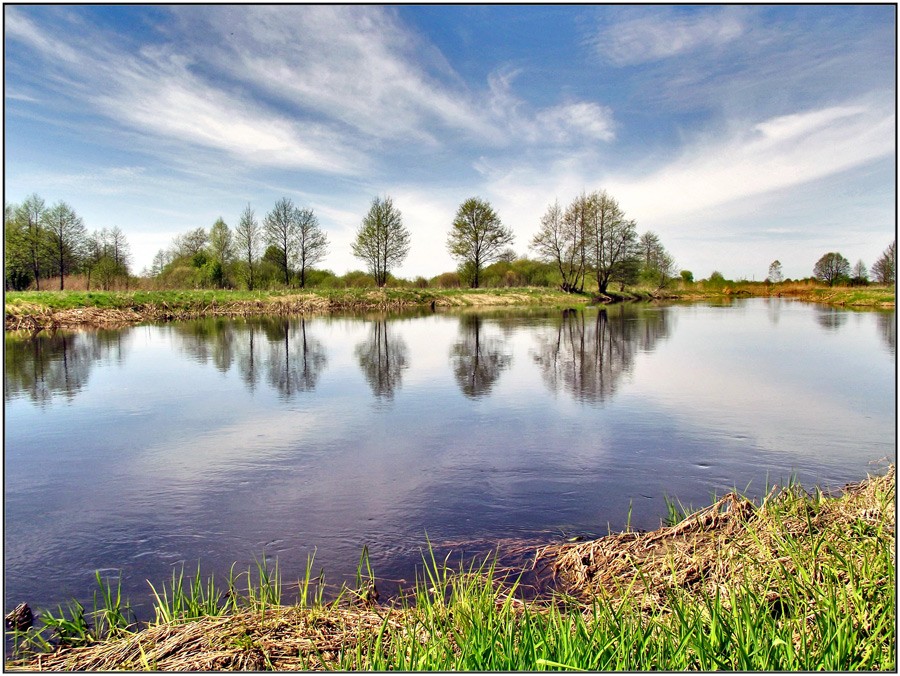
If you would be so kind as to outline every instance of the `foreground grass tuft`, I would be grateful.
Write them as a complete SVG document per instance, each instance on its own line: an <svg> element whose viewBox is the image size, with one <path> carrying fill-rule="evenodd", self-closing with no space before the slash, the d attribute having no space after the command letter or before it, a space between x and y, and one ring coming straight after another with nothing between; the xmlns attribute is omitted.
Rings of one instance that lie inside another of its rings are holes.
<svg viewBox="0 0 900 676"><path fill-rule="evenodd" d="M309 592L323 582L312 578L312 559L299 585L300 603L281 606L281 586L276 573L260 563L254 582L247 571L248 592L237 602L233 576L223 596L197 574L189 584L177 576L159 602L168 610L142 631L112 620L108 638L92 644L61 647L51 653L32 652L6 664L8 668L109 670L337 669L346 670L760 670L895 670L895 478L892 466L885 474L845 488L841 496L805 492L795 485L770 494L760 507L734 494L651 533L624 532L593 541L546 546L536 554L535 567L554 579L555 593L529 602L518 598L518 577L498 568L494 558L454 570L427 548L415 587L387 607L373 602L374 579L364 551L354 586L326 604L317 591L310 603ZM175 613L170 598L176 595L196 599L196 610ZM107 586L109 603L116 605L114 592Z"/></svg>

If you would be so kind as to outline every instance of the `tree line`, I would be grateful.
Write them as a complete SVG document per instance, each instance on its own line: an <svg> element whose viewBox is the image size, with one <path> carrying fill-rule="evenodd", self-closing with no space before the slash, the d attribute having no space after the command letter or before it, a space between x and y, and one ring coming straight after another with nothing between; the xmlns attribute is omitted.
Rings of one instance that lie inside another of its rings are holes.
<svg viewBox="0 0 900 676"><path fill-rule="evenodd" d="M89 290L92 279L102 289L107 290L122 282L128 283L131 258L130 247L122 230L118 227L88 232L83 220L71 206L62 200L48 206L43 198L33 193L20 204L4 204L4 261L6 290L24 290L33 286L39 290L53 278L59 277L59 289L63 290L66 276L76 273L85 274Z"/></svg>
<svg viewBox="0 0 900 676"><path fill-rule="evenodd" d="M414 286L557 286L568 293L607 292L610 286L647 285L661 289L679 276L675 261L652 230L638 235L637 225L606 190L580 194L564 207L557 200L548 206L528 246L537 258L518 257L512 247L514 236L488 201L473 196L460 204L447 232L446 248L458 266L455 272L412 280ZM323 286L382 286L399 282L391 274L406 261L412 237L391 197L374 197L351 243L352 254L365 265L366 271L351 271L339 279L333 272L315 267L329 254L330 242L314 211L283 197L261 218L248 203L232 229L220 216L209 229L199 227L176 236L169 247L158 251L145 275L161 286L173 288L259 288ZM88 233L82 218L64 201L48 207L36 193L20 203L5 206L5 289L41 288L42 281L57 277L62 290L66 275L80 273L104 290L129 279L130 249L120 227ZM826 253L816 264L812 276L828 284L868 284L870 279L883 284L895 283L895 246L892 242L869 271L861 260L853 267L838 253ZM779 260L769 266L767 283L784 282ZM680 279L692 283L694 274L682 269ZM712 272L709 280L724 279L719 272Z"/></svg>
<svg viewBox="0 0 900 676"><path fill-rule="evenodd" d="M473 196L460 204L447 232L446 248L458 265L455 273L445 273L429 280L416 278L417 286L461 285L475 288L507 282L540 286L558 285L567 292L584 292L586 281L593 280L602 294L613 281L623 286L641 281L663 287L676 275L675 263L654 232L637 235L635 221L624 218L624 212L608 193L603 191L577 196L565 210L556 203L550 206L530 244L538 259L519 258L511 248L515 237L489 202ZM322 285L334 274L314 267L328 255L330 244L312 209L297 207L289 198L282 198L260 219L248 204L233 231L220 217L208 232L201 227L177 236L168 249L157 252L149 275L168 286L261 288L279 284L286 286ZM360 274L365 274L380 288L393 280L391 272L401 266L409 253L411 236L401 213L389 196L374 198L351 243L352 254L364 264L367 272L345 274L346 282L360 282Z"/></svg>

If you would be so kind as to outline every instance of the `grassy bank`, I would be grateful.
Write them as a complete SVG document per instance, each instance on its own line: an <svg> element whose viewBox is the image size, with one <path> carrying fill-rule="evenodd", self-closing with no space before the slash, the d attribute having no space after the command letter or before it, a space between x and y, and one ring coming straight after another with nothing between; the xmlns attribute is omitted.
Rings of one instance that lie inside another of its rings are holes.
<svg viewBox="0 0 900 676"><path fill-rule="evenodd" d="M5 304L6 330L34 330L83 326L119 326L143 322L180 320L211 316L282 315L379 310L399 310L417 307L443 308L477 306L524 306L569 307L590 302L587 296L574 296L552 289L524 288L492 289L356 289L254 292L221 290L173 291L98 292L8 292Z"/></svg>
<svg viewBox="0 0 900 676"><path fill-rule="evenodd" d="M298 589L299 603L281 606L281 584L262 568L239 600L232 580L219 592L211 581L175 579L157 595L157 620L141 630L129 626L110 586L95 621L108 637L95 642L90 630L65 628L70 645L51 652L35 652L6 663L7 669L50 670L205 670L238 669L509 670L577 669L596 670L895 670L895 479L893 466L885 474L845 488L839 497L807 492L795 486L771 492L759 507L732 493L693 515L673 513L671 524L649 533L625 532L592 541L548 546L537 552L533 570L555 589L532 601L520 601L515 580L489 563L455 572L426 552L424 571L410 595L383 606L373 601L371 572L361 565L355 586L328 603L316 594L310 566ZM34 629L16 639L40 647ZM62 621L56 616L50 622L59 631Z"/></svg>
<svg viewBox="0 0 900 676"><path fill-rule="evenodd" d="M745 283L716 286L699 283L678 285L669 289L633 288L622 291L609 291L603 296L592 294L569 294L550 288L433 289L403 288L318 289L302 291L265 291L259 292L220 290L108 292L98 291L50 291L10 292L5 295L6 330L34 330L88 326L114 327L137 323L180 320L212 316L287 315L378 310L400 310L418 307L435 309L457 307L510 306L574 307L594 303L672 300L709 300L751 296L775 296L851 307L894 308L894 288L872 287L832 288L806 284L766 285L762 283Z"/></svg>

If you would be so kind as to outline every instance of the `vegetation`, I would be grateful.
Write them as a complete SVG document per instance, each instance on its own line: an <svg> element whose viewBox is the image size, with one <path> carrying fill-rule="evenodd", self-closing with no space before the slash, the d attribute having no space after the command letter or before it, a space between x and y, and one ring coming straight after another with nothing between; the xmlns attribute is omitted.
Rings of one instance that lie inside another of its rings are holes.
<svg viewBox="0 0 900 676"><path fill-rule="evenodd" d="M823 255L816 263L813 273L816 278L832 286L844 279L849 279L850 271L850 262L840 254L836 252L830 252Z"/></svg>
<svg viewBox="0 0 900 676"><path fill-rule="evenodd" d="M473 288L480 288L482 269L487 265L498 260L504 252L505 248L513 242L514 236L511 229L503 225L499 217L489 203L473 196L461 204L454 219L447 242L449 253L460 263L459 274Z"/></svg>
<svg viewBox="0 0 900 676"><path fill-rule="evenodd" d="M646 534L628 531L592 541L551 545L538 551L532 571L556 586L530 601L522 600L520 578L491 559L453 569L428 547L415 587L388 605L377 605L376 583L364 549L354 584L343 584L336 598L325 602L324 574L314 578L312 556L296 588L296 604L282 605L284 586L264 560L246 572L246 593L232 574L221 588L211 578L174 576L170 585L154 591L155 617L145 629L135 625L114 586L100 579L93 614L76 602L66 611L41 613L41 627L26 628L23 622L12 633L18 652L7 669L86 670L362 669L375 670L632 670L827 671L895 669L895 479L893 466L885 475L848 486L836 497L791 486L770 492L758 507L733 492L695 514L675 514L675 523Z"/></svg>
<svg viewBox="0 0 900 676"><path fill-rule="evenodd" d="M390 196L383 199L375 197L369 211L363 221L351 246L354 256L364 261L377 286L382 287L386 285L390 270L402 264L409 252L410 233L403 223L401 212L394 206Z"/></svg>
<svg viewBox="0 0 900 676"><path fill-rule="evenodd" d="M896 241L894 241L881 255L873 265L871 272L875 280L880 284L893 285L896 280L896 266L895 262L896 254Z"/></svg>

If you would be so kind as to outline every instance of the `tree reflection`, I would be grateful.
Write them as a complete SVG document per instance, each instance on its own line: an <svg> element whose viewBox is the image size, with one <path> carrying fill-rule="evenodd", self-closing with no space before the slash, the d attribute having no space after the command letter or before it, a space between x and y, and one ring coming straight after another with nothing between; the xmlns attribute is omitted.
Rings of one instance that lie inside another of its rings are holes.
<svg viewBox="0 0 900 676"><path fill-rule="evenodd" d="M896 341L897 331L896 316L895 312L877 312L876 319L879 335L892 355L896 354Z"/></svg>
<svg viewBox="0 0 900 676"><path fill-rule="evenodd" d="M839 329L847 322L848 314L846 310L840 310L830 307L817 307L815 317L818 324L827 331L834 331Z"/></svg>
<svg viewBox="0 0 900 676"><path fill-rule="evenodd" d="M290 397L299 392L310 391L314 389L323 370L327 364L327 353L320 340L307 335L306 319L292 322L279 318L264 322L264 330L269 341L269 354L265 366L268 381L285 397Z"/></svg>
<svg viewBox="0 0 900 676"><path fill-rule="evenodd" d="M657 342L669 334L669 314L665 309L644 313L627 312L624 305L601 309L593 317L581 310L564 310L555 331L538 337L538 346L533 354L535 362L541 369L543 380L552 391L566 391L579 401L598 402L604 401L615 393L623 375L631 370L637 351L652 351Z"/></svg>
<svg viewBox="0 0 900 676"><path fill-rule="evenodd" d="M70 401L86 385L95 362L106 360L123 363L125 353L125 331L101 331L75 332L60 331L49 334L43 332L28 339L9 334L5 338L5 367L4 390L5 400L24 394L35 403L43 405L52 401L54 397L61 395Z"/></svg>
<svg viewBox="0 0 900 676"><path fill-rule="evenodd" d="M380 399L392 399L395 391L400 388L403 370L408 367L408 346L402 338L388 331L388 321L381 319L372 322L370 336L356 346L354 351L363 373L375 396Z"/></svg>
<svg viewBox="0 0 900 676"><path fill-rule="evenodd" d="M496 337L484 335L483 318L477 315L462 315L460 319L460 331L462 338L451 347L450 359L456 380L464 395L475 398L488 394L502 371L511 364L512 355L507 353L504 341Z"/></svg>

